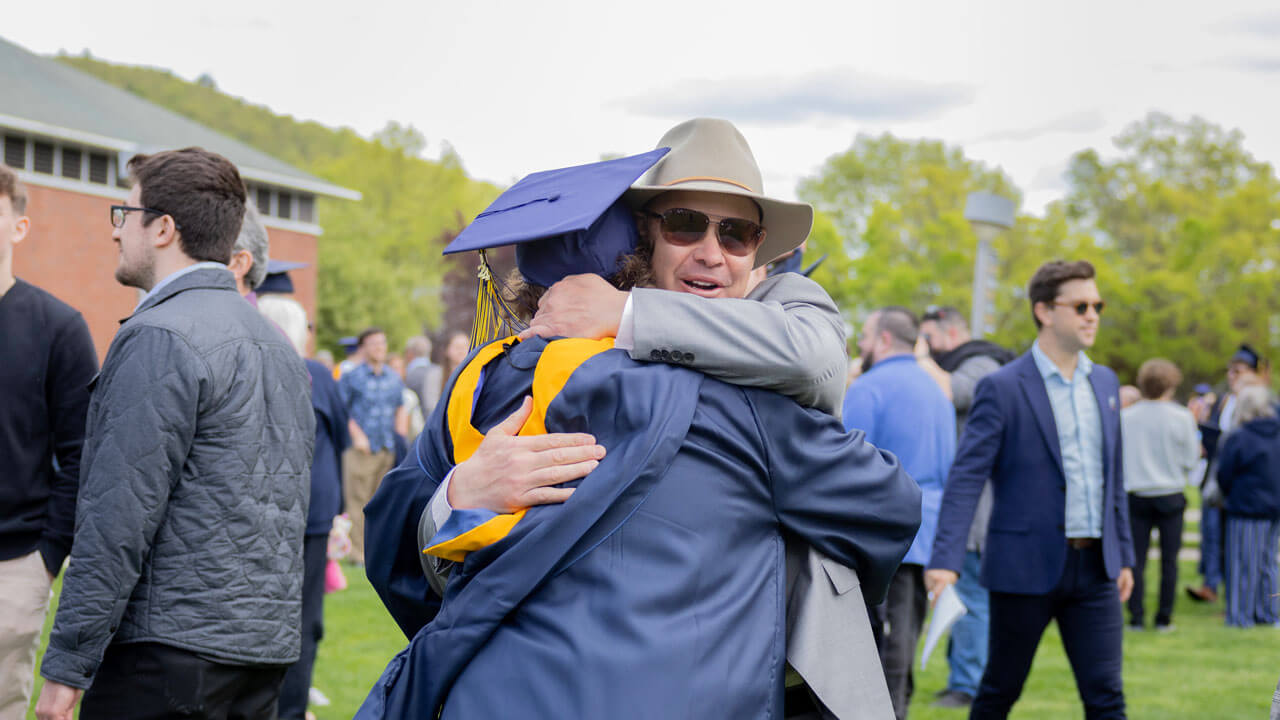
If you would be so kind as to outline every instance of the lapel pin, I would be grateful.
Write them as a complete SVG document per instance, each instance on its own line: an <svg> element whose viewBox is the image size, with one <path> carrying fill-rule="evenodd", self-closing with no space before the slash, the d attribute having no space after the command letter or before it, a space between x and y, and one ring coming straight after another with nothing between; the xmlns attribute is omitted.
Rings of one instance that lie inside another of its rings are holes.
<svg viewBox="0 0 1280 720"><path fill-rule="evenodd" d="M1117 402L1115 396L1109 396L1109 403L1110 409L1115 410Z"/></svg>

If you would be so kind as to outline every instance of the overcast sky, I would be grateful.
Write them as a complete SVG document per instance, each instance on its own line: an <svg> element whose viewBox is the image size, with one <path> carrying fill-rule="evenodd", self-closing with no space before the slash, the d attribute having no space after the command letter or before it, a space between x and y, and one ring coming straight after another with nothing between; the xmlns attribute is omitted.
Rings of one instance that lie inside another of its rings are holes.
<svg viewBox="0 0 1280 720"><path fill-rule="evenodd" d="M800 0L749 2L558 0L342 3L340 10L292 0L223 0L217 3L85 2L8 3L0 35L39 54L88 51L109 61L165 67L190 80L207 72L222 90L281 112L369 134L393 120L414 125L427 137L429 156L452 144L470 175L507 185L527 172L597 160L603 154L649 150L668 127L697 114L727 117L743 129L764 171L767 192L793 198L797 181L816 172L825 158L847 149L858 133L937 138L962 147L968 156L1003 168L1026 193L1023 210L1037 212L1063 192L1062 172L1071 153L1090 146L1112 155L1111 137L1153 109L1184 118L1194 114L1245 133L1247 146L1261 160L1280 162L1280 8L1274 0L1005 2L811 2Z"/></svg>

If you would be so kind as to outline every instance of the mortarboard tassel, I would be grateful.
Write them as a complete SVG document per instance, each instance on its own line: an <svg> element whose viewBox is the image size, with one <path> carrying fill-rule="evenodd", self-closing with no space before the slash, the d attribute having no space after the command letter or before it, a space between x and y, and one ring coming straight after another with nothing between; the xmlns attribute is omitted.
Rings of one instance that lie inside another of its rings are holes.
<svg viewBox="0 0 1280 720"><path fill-rule="evenodd" d="M509 288L496 276L488 262L485 250L481 249L478 273L479 284L477 294L477 303L471 335L471 350L498 339L512 336L526 329L528 325L520 319L508 303Z"/></svg>

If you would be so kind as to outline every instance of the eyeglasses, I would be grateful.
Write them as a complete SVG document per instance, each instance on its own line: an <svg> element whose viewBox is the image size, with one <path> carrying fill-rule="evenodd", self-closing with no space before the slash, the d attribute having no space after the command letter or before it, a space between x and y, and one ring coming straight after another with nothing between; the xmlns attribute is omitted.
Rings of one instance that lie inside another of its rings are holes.
<svg viewBox="0 0 1280 720"><path fill-rule="evenodd" d="M143 212L162 216L168 214L162 211L149 208L120 205L112 205L110 209L111 213L110 215L111 223L114 228L122 228L125 222L128 213L134 211ZM175 229L180 229L175 220Z"/></svg>
<svg viewBox="0 0 1280 720"><path fill-rule="evenodd" d="M700 211L683 208L673 208L660 214L645 210L645 215L661 220L660 229L663 237L667 242L680 246L689 246L701 241L712 221L716 222L718 243L725 253L739 257L751 255L760 246L765 236L765 228L754 222L740 218L716 218Z"/></svg>
<svg viewBox="0 0 1280 720"><path fill-rule="evenodd" d="M1098 301L1093 303L1083 302L1072 303L1066 302L1054 301L1052 305L1062 307L1070 307L1074 309L1077 315L1082 316L1086 315L1089 308L1092 307L1097 315L1101 315L1105 308L1105 301Z"/></svg>

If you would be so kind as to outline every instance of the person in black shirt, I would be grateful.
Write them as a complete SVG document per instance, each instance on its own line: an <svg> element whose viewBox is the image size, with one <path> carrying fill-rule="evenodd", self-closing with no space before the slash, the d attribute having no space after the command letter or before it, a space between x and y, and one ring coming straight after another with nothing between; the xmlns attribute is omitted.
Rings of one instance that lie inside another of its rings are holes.
<svg viewBox="0 0 1280 720"><path fill-rule="evenodd" d="M52 581L60 571L72 544L80 459L88 402L88 385L97 369L97 358L86 323L79 312L43 290L13 276L13 248L26 237L31 221L25 216L27 192L12 170L0 165L0 399L0 614L6 620L0 632L0 719L25 717L33 684L35 655L50 597Z"/></svg>

